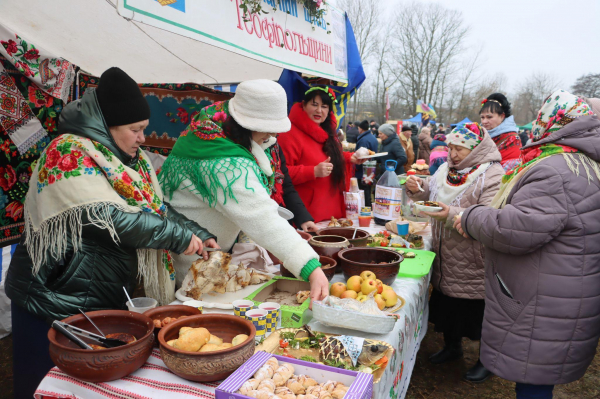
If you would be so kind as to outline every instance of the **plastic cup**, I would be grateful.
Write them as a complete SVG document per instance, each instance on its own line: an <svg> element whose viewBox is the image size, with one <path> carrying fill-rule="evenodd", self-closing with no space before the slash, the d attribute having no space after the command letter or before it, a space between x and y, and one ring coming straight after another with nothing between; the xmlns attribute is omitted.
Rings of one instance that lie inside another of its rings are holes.
<svg viewBox="0 0 600 399"><path fill-rule="evenodd" d="M130 301L125 302L129 311L139 313L143 313L148 310L156 307L158 303L155 299L146 297L138 297L131 300L135 307L133 307Z"/></svg>
<svg viewBox="0 0 600 399"><path fill-rule="evenodd" d="M369 227L371 223L372 216L365 216L359 215L358 218L359 226L362 227Z"/></svg>
<svg viewBox="0 0 600 399"><path fill-rule="evenodd" d="M398 235L404 236L409 234L409 222L407 221L401 221L403 222L398 222L397 225Z"/></svg>
<svg viewBox="0 0 600 399"><path fill-rule="evenodd" d="M267 321L266 321L268 313L266 310L260 309L253 309L246 312L245 318L254 324L256 331L256 337L261 338L265 335L266 331L266 325Z"/></svg>
<svg viewBox="0 0 600 399"><path fill-rule="evenodd" d="M232 303L234 310L234 314L239 317L245 318L246 313L250 310L252 310L255 306L254 302L253 302L249 300L237 300Z"/></svg>
<svg viewBox="0 0 600 399"><path fill-rule="evenodd" d="M280 314L280 306L278 303L270 302L266 302L259 305L259 309L267 311L266 326L266 333L270 333L276 330L278 325Z"/></svg>

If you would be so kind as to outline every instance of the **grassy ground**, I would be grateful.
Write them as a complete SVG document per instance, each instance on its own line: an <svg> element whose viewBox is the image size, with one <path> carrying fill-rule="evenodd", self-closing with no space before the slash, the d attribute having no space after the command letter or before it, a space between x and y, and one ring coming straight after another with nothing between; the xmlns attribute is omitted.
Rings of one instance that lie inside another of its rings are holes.
<svg viewBox="0 0 600 399"><path fill-rule="evenodd" d="M432 365L428 360L428 356L436 352L442 347L443 341L442 334L434 333L431 324L428 332L422 343L413 373L410 387L407 394L407 399L447 399L451 398L472 399L505 399L514 397L514 384L494 376L481 384L473 384L462 381L462 374L476 362L478 353L478 344L465 340L464 346L465 352L465 359L438 366ZM557 387L554 392L554 399L589 399L600 398L600 357L596 357L584 377L580 380L573 383ZM12 399L12 336L0 340L0 399Z"/></svg>

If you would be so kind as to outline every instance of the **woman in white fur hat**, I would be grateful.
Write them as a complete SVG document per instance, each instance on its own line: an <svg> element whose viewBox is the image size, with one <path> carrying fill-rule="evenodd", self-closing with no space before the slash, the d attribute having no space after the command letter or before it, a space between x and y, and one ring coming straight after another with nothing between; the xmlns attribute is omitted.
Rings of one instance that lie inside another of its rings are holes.
<svg viewBox="0 0 600 399"><path fill-rule="evenodd" d="M299 236L291 225L278 215L278 205L271 197L278 176L277 165L265 150L273 133L289 132L291 125L286 108L287 100L285 92L279 84L268 80L245 81L239 85L233 99L217 103L205 108L193 119L188 128L177 141L172 152L163 165L160 179L162 187L172 206L191 220L198 221L218 237L220 246L227 252L233 245L240 231L281 259L286 268L295 275L311 283L311 297L317 301L328 294L328 281L320 268L319 257L306 241ZM183 255L174 257L174 262L179 285L195 258Z"/></svg>

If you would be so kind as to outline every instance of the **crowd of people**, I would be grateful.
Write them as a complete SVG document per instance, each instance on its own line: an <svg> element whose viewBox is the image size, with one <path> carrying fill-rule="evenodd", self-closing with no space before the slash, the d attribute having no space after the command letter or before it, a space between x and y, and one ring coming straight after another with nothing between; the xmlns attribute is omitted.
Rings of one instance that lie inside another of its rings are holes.
<svg viewBox="0 0 600 399"><path fill-rule="evenodd" d="M480 358L465 375L467 381L482 382L493 374L516 383L517 398L551 398L553 387L582 377L594 356L600 333L600 222L600 139L599 100L581 98L559 89L544 101L528 137L520 137L507 97L497 92L484 99L480 111L481 121L446 129L440 124L430 127L402 126L398 134L396 126L366 121L354 123L340 136L334 111L336 94L328 87L312 87L288 114L286 93L279 84L266 80L241 82L233 99L209 105L196 115L176 142L158 176L141 148L151 112L135 81L117 67L103 73L98 86L64 108L58 126L61 135L49 143L33 172L34 182L25 203L26 226L22 243L17 247L8 272L6 291L12 302L15 396L28 397L52 366L48 351L46 319L62 319L82 311L122 308L127 301L122 287L132 294L138 274L143 276L146 294L164 304L174 300L174 292L197 255L207 258L206 248L230 250L242 232L283 261L288 271L311 284L311 299L321 299L328 294L329 284L320 267L319 256L295 231L316 232L316 222L345 217L344 193L355 176L369 199L371 185L364 181L363 159L342 148L341 136L359 148L388 153L379 162L396 161L396 174L404 174L418 158L429 162L430 177L408 177L406 187L410 199L436 201L443 210L425 214L431 217L435 257L431 279L430 320L444 338L444 347L429 358L436 365L463 357L462 338L481 341ZM56 164L67 155L82 172L60 175ZM286 207L294 213L291 224L278 216L278 207Z"/></svg>
<svg viewBox="0 0 600 399"><path fill-rule="evenodd" d="M435 213L424 212L432 219L433 250L436 254L432 270L429 319L437 332L443 333L444 347L429 358L435 365L463 358L462 338L480 341L480 357L463 377L469 382L483 382L493 374L516 383L516 398L551 398L554 386L574 381L582 377L595 355L600 333L600 247L596 242L600 229L600 138L600 99L585 99L559 89L545 100L531 129L519 132L508 100L502 93L493 93L481 102L480 121L445 129L443 125L423 126L416 136L413 126L402 126L398 135L394 126L384 124L378 127L379 151L389 152L382 160L393 159L398 162L397 174L404 173L416 158L428 161L430 174L426 179L410 175L406 184L407 194L413 200L436 201L443 210Z"/></svg>

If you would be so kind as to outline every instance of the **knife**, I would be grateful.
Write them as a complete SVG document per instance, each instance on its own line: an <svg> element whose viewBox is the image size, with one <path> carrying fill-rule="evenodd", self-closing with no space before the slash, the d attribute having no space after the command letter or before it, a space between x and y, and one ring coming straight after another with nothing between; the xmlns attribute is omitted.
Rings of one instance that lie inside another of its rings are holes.
<svg viewBox="0 0 600 399"><path fill-rule="evenodd" d="M209 252L213 252L222 251L222 249L212 248L203 248L203 251Z"/></svg>

